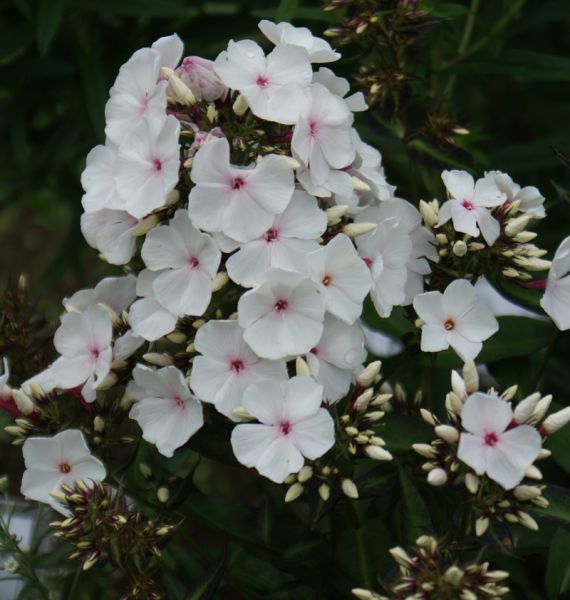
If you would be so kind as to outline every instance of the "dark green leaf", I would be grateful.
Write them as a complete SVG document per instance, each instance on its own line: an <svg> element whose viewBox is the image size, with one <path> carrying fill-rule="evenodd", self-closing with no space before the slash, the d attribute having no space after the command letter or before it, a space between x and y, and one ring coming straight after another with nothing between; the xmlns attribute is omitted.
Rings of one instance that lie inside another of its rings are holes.
<svg viewBox="0 0 570 600"><path fill-rule="evenodd" d="M186 600L210 600L214 598L217 590L221 584L227 567L227 548L224 548L224 551L220 559L208 569L200 581L196 584L194 588L186 598Z"/></svg>
<svg viewBox="0 0 570 600"><path fill-rule="evenodd" d="M570 589L570 532L563 528L560 528L553 537L548 555L548 559L546 573L546 588L549 600L555 600Z"/></svg>
<svg viewBox="0 0 570 600"><path fill-rule="evenodd" d="M39 0L39 6L37 20L37 41L40 54L42 55L46 54L48 49L56 34L61 22L63 11L63 4L64 0Z"/></svg>
<svg viewBox="0 0 570 600"><path fill-rule="evenodd" d="M299 4L299 0L280 0L279 6L278 6L276 14L276 19L278 22L285 21L289 21L293 19L296 13Z"/></svg>

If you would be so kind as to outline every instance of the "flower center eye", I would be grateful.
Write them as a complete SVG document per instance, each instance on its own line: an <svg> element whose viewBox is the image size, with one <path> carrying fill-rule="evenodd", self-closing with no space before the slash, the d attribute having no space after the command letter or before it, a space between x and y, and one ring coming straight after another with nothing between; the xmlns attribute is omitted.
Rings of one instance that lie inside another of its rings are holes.
<svg viewBox="0 0 570 600"><path fill-rule="evenodd" d="M285 436L289 434L291 430L291 425L289 421L283 421L279 423L280 432Z"/></svg>
<svg viewBox="0 0 570 600"><path fill-rule="evenodd" d="M455 322L451 319L449 319L445 321L444 326L445 330L449 331L454 329L455 327Z"/></svg>
<svg viewBox="0 0 570 600"><path fill-rule="evenodd" d="M332 279L330 275L325 275L322 280L322 284L325 286L327 286L331 283Z"/></svg>
<svg viewBox="0 0 570 600"><path fill-rule="evenodd" d="M198 258L196 257L190 257L188 261L189 264L192 269L195 269L199 267L200 266L200 262Z"/></svg>
<svg viewBox="0 0 570 600"><path fill-rule="evenodd" d="M372 259L368 257L365 257L362 259L364 263L365 263L368 268L371 268L373 263Z"/></svg>
<svg viewBox="0 0 570 600"><path fill-rule="evenodd" d="M274 309L278 312L282 312L288 309L288 302L283 299L279 299L281 300L277 300L274 306Z"/></svg>
<svg viewBox="0 0 570 600"><path fill-rule="evenodd" d="M257 78L256 83L259 87L264 88L269 84L269 81L267 77L260 75Z"/></svg>
<svg viewBox="0 0 570 600"><path fill-rule="evenodd" d="M156 171L161 171L162 169L162 163L157 157L153 162L155 172Z"/></svg>
<svg viewBox="0 0 570 600"><path fill-rule="evenodd" d="M99 358L100 354L100 349L97 347L91 347L89 351L90 355L93 360L97 360Z"/></svg>
<svg viewBox="0 0 570 600"><path fill-rule="evenodd" d="M267 242L272 242L278 239L279 235L279 233L277 229L271 228L265 233L264 238Z"/></svg>
<svg viewBox="0 0 570 600"><path fill-rule="evenodd" d="M231 186L232 190L240 190L245 184L245 180L242 176L237 176L232 179Z"/></svg>
<svg viewBox="0 0 570 600"><path fill-rule="evenodd" d="M496 445L498 441L498 439L497 435L493 432L488 432L487 434L486 432L484 439L485 445L490 446L492 447Z"/></svg>
<svg viewBox="0 0 570 600"><path fill-rule="evenodd" d="M61 463L60 462L59 468L60 472L64 474L67 474L71 472L71 467L69 463L65 462Z"/></svg>
<svg viewBox="0 0 570 600"><path fill-rule="evenodd" d="M463 201L462 199L461 205L466 209L470 211L474 209L475 208L473 203L470 201L466 199L464 199Z"/></svg>
<svg viewBox="0 0 570 600"><path fill-rule="evenodd" d="M245 369L245 367L244 362L240 359L236 359L231 362L231 370L238 374Z"/></svg>
<svg viewBox="0 0 570 600"><path fill-rule="evenodd" d="M314 121L310 121L309 123L310 133L311 137L317 137L319 130L318 124Z"/></svg>
<svg viewBox="0 0 570 600"><path fill-rule="evenodd" d="M183 398L177 394L173 397L173 401L175 405L179 408L185 408L186 403L185 402Z"/></svg>
<svg viewBox="0 0 570 600"><path fill-rule="evenodd" d="M310 351L313 355L318 356L319 352L318 348L317 347L313 347Z"/></svg>

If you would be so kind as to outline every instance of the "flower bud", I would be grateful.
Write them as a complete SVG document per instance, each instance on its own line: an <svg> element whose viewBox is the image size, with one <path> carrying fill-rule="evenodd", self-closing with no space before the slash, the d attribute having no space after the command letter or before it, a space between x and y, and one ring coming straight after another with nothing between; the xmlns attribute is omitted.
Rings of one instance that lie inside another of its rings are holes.
<svg viewBox="0 0 570 600"><path fill-rule="evenodd" d="M225 271L221 271L216 274L212 282L212 286L211 290L213 294L214 293L222 289L229 281L229 276Z"/></svg>
<svg viewBox="0 0 570 600"><path fill-rule="evenodd" d="M371 190L370 186L365 182L358 178L359 177L352 176L351 181L353 188L356 192L367 193L365 192L370 192Z"/></svg>
<svg viewBox="0 0 570 600"><path fill-rule="evenodd" d="M297 475L297 479L300 483L304 483L309 480L310 480L313 475L313 469L310 465L306 465L301 468Z"/></svg>
<svg viewBox="0 0 570 600"><path fill-rule="evenodd" d="M29 415L35 410L35 405L31 399L21 390L12 390L12 396L17 407L20 412L25 415Z"/></svg>
<svg viewBox="0 0 570 600"><path fill-rule="evenodd" d="M155 214L151 214L139 222L137 226L131 230L131 235L137 237L145 235L160 222L159 217Z"/></svg>
<svg viewBox="0 0 570 600"><path fill-rule="evenodd" d="M342 490L345 495L346 496L351 499L358 499L359 497L358 488L352 480L347 478L342 480L341 487Z"/></svg>
<svg viewBox="0 0 570 600"><path fill-rule="evenodd" d="M361 222L357 223L350 223L344 226L342 230L346 235L352 239L364 234L369 233L373 231L377 228L377 224L368 222Z"/></svg>
<svg viewBox="0 0 570 600"><path fill-rule="evenodd" d="M327 209L326 208L327 222L329 226L332 226L338 224L342 218L347 212L350 206L347 205L336 205Z"/></svg>
<svg viewBox="0 0 570 600"><path fill-rule="evenodd" d="M475 532L477 537L481 536L486 532L488 528L490 523L489 518L485 517L481 517L476 520L475 525Z"/></svg>
<svg viewBox="0 0 570 600"><path fill-rule="evenodd" d="M513 417L514 421L519 424L525 423L529 420L533 413L540 399L540 394L536 392L528 396L518 403L514 410Z"/></svg>
<svg viewBox="0 0 570 600"><path fill-rule="evenodd" d="M365 447L365 454L374 460L389 461L393 459L392 455L387 451L380 447L375 445L370 445Z"/></svg>
<svg viewBox="0 0 570 600"><path fill-rule="evenodd" d="M351 590L351 592L358 600L375 600L375 596L371 591L360 588L355 588Z"/></svg>
<svg viewBox="0 0 570 600"><path fill-rule="evenodd" d="M448 478L447 472L440 468L435 468L428 473L427 480L429 484L438 487L443 485L447 482Z"/></svg>
<svg viewBox="0 0 570 600"><path fill-rule="evenodd" d="M378 360L379 361L374 361L367 365L360 373L357 377L356 381L361 387L366 388L372 384L379 373L381 368L382 363Z"/></svg>
<svg viewBox="0 0 570 600"><path fill-rule="evenodd" d="M168 82L167 95L172 99L175 104L179 104L185 106L191 106L196 103L196 99L190 88L177 76L173 70L166 67L161 67L161 73Z"/></svg>
<svg viewBox="0 0 570 600"><path fill-rule="evenodd" d="M419 210L426 225L430 229L436 226L438 222L438 216L436 212L431 205L424 201L425 200L420 200L419 205Z"/></svg>
<svg viewBox="0 0 570 600"><path fill-rule="evenodd" d="M147 362L154 365L161 367L172 365L174 361L172 357L168 354L164 353L156 353L152 352L144 354L142 358Z"/></svg>
<svg viewBox="0 0 570 600"><path fill-rule="evenodd" d="M542 480L543 476L541 472L538 468L533 465L530 465L527 469L524 475L528 478L536 480Z"/></svg>
<svg viewBox="0 0 570 600"><path fill-rule="evenodd" d="M425 458L429 458L429 459L437 457L437 452L431 445L422 443L416 443L412 445L412 449L417 453Z"/></svg>
<svg viewBox="0 0 570 600"><path fill-rule="evenodd" d="M452 250L453 254L457 256L458 257L462 257L466 255L468 250L467 244L463 241L459 240L454 243Z"/></svg>
<svg viewBox="0 0 570 600"><path fill-rule="evenodd" d="M464 365L462 371L463 378L465 383L467 394L472 394L479 390L479 376L475 364L472 360L468 360Z"/></svg>
<svg viewBox="0 0 570 600"><path fill-rule="evenodd" d="M301 496L304 490L304 486L300 483L294 483L288 490L285 496L284 502L287 503L291 502L295 500Z"/></svg>
<svg viewBox="0 0 570 600"><path fill-rule="evenodd" d="M140 463L139 465L139 469L143 477L147 478L148 479L153 476L152 475L152 471L150 467L145 463Z"/></svg>
<svg viewBox="0 0 570 600"><path fill-rule="evenodd" d="M467 398L467 392L465 382L461 376L454 370L452 370L451 375L451 386L454 393L460 398Z"/></svg>
<svg viewBox="0 0 570 600"><path fill-rule="evenodd" d="M553 433L567 424L570 420L570 407L567 407L550 415L546 418L542 424L542 429L547 435Z"/></svg>
<svg viewBox="0 0 570 600"><path fill-rule="evenodd" d="M445 441L450 444L454 444L458 441L459 437L459 432L455 427L448 425L439 425L435 427L435 431L436 435Z"/></svg>
<svg viewBox="0 0 570 600"><path fill-rule="evenodd" d="M311 372L307 363L301 356L298 356L295 361L296 375L299 376L311 377Z"/></svg>
<svg viewBox="0 0 570 600"><path fill-rule="evenodd" d="M105 422L103 418L98 415L94 417L93 424L94 431L99 433L103 431L105 426Z"/></svg>
<svg viewBox="0 0 570 600"><path fill-rule="evenodd" d="M368 388L356 398L353 405L354 409L359 412L364 411L368 406L373 398L374 392L372 388Z"/></svg>
<svg viewBox="0 0 570 600"><path fill-rule="evenodd" d="M243 116L247 111L249 107L247 100L243 94L239 94L233 104L232 109L237 116Z"/></svg>
<svg viewBox="0 0 570 600"><path fill-rule="evenodd" d="M445 404L446 408L449 412L454 413L459 416L463 408L463 404L460 398L455 393L451 392L446 395Z"/></svg>
<svg viewBox="0 0 570 600"><path fill-rule="evenodd" d="M426 409L421 408L423 409L420 409L420 413L423 420L430 425L435 427L438 423L437 419L433 413L432 413Z"/></svg>
<svg viewBox="0 0 570 600"><path fill-rule="evenodd" d="M552 399L552 395L547 395L540 399L535 408L529 421L533 423L539 422L544 417L550 406Z"/></svg>
<svg viewBox="0 0 570 600"><path fill-rule="evenodd" d="M464 571L457 566L453 565L447 569L443 576L444 580L453 586L457 587L461 581L464 575Z"/></svg>
<svg viewBox="0 0 570 600"><path fill-rule="evenodd" d="M477 476L471 473L467 473L465 477L465 485L468 491L472 494L476 494L479 488L479 480Z"/></svg>
<svg viewBox="0 0 570 600"><path fill-rule="evenodd" d="M160 502L164 504L168 502L170 498L170 493L167 487L163 486L158 488L157 493L157 497L159 501Z"/></svg>
<svg viewBox="0 0 570 600"><path fill-rule="evenodd" d="M522 511L518 511L518 517L520 524L529 529L536 532L539 528L537 522L527 513Z"/></svg>
<svg viewBox="0 0 570 600"><path fill-rule="evenodd" d="M501 398L506 401L510 401L514 398L516 394L518 389L518 385L515 384L506 389L501 395Z"/></svg>
<svg viewBox="0 0 570 600"><path fill-rule="evenodd" d="M327 502L330 497L330 490L329 486L325 483L324 483L319 486L318 491L319 495L323 501L323 502Z"/></svg>
<svg viewBox="0 0 570 600"><path fill-rule="evenodd" d="M542 494L541 488L537 486L519 485L512 491L516 499L522 501L532 500L533 499L541 496Z"/></svg>
<svg viewBox="0 0 570 600"><path fill-rule="evenodd" d="M525 230L530 220L530 217L526 215L522 215L516 218L509 220L505 228L505 234L509 237L513 237L524 230Z"/></svg>
<svg viewBox="0 0 570 600"><path fill-rule="evenodd" d="M414 564L414 561L404 549L398 546L389 549L389 552L394 560L400 565L407 568Z"/></svg>

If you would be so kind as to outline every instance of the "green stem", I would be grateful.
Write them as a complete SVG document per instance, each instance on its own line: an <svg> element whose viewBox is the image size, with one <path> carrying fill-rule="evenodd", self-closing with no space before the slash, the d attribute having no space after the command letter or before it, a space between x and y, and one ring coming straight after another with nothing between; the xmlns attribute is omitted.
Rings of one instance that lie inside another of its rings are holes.
<svg viewBox="0 0 570 600"><path fill-rule="evenodd" d="M76 570L72 584L67 595L67 600L73 600L76 596L76 590L81 576L82 570L82 563L80 563Z"/></svg>

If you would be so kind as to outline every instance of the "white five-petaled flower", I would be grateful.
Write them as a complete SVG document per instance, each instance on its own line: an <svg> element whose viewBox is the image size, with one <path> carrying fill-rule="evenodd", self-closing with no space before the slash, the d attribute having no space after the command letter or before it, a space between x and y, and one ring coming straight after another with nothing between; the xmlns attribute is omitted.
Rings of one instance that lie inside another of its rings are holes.
<svg viewBox="0 0 570 600"><path fill-rule="evenodd" d="M181 372L175 366L168 366L157 370L138 364L133 371L134 381L129 384L127 391L136 401L130 410L129 417L137 421L142 430L144 440L155 445L160 453L171 458L175 450L187 442L192 435L203 426L203 413L201 404L191 392Z"/></svg>
<svg viewBox="0 0 570 600"><path fill-rule="evenodd" d="M173 190L178 181L180 161L179 150L179 141L180 124L174 116L167 116L158 132L153 131L147 123L140 124L123 142L119 148L115 176L116 188L124 203L125 210L135 217L140 218L163 205L169 192Z"/></svg>
<svg viewBox="0 0 570 600"><path fill-rule="evenodd" d="M346 96L350 90L350 85L347 79L336 76L332 70L326 67L321 67L318 71L313 74L313 83L319 83L324 86L332 93L343 99L348 107L353 112L359 112L367 110L368 107L366 103L362 92L357 92L347 97Z"/></svg>
<svg viewBox="0 0 570 600"><path fill-rule="evenodd" d="M155 298L162 306L177 316L188 315L198 316L202 315L210 303L212 282L221 260L221 254L217 246L210 236L197 230L192 224L187 211L182 209L177 211L174 217L167 226L160 226L150 231L146 238L141 251L141 255L146 265L151 271L160 271L152 285Z"/></svg>
<svg viewBox="0 0 570 600"><path fill-rule="evenodd" d="M105 108L105 114L107 123L105 131L109 139L119 145L139 124L145 124L157 134L165 118L167 102L166 95L167 81L160 81L160 70L162 66L174 69L182 55L183 45L178 36L173 35L158 39L150 48L143 48L134 53L130 59L122 66L110 92L110 98Z"/></svg>
<svg viewBox="0 0 570 600"><path fill-rule="evenodd" d="M478 302L474 287L467 280L459 279L448 285L443 294L436 291L420 294L413 300L413 305L419 318L423 320L421 339L421 350L425 352L435 352L444 350L451 346L460 357L464 360L474 359L482 349L482 342L494 334L499 328L497 320L487 308Z"/></svg>
<svg viewBox="0 0 570 600"><path fill-rule="evenodd" d="M321 38L315 37L308 28L302 27L296 27L287 22L274 23L268 20L263 20L257 25L266 38L276 45L286 45L297 46L306 50L312 63L328 63L336 61L341 57L340 53L335 52L327 41Z"/></svg>
<svg viewBox="0 0 570 600"><path fill-rule="evenodd" d="M262 284L242 295L238 303L239 324L244 328L244 339L254 352L262 358L277 359L306 353L315 346L322 335L325 310L325 301L316 283L300 274L279 269L272 269L265 274Z"/></svg>
<svg viewBox="0 0 570 600"><path fill-rule="evenodd" d="M294 124L308 102L307 87L311 84L312 70L306 50L292 45L279 45L266 57L261 47L255 41L247 40L236 42L231 40L226 51L221 52L215 61L215 70L223 83L230 88L241 92L246 99L252 112L261 119L286 124Z"/></svg>
<svg viewBox="0 0 570 600"><path fill-rule="evenodd" d="M116 188L115 177L117 162L118 146L109 141L104 145L97 145L87 155L85 168L81 175L81 183L85 193L82 198L82 205L85 211L91 212L103 209L116 209L120 210L124 208L124 202L118 194Z"/></svg>
<svg viewBox="0 0 570 600"><path fill-rule="evenodd" d="M286 158L276 155L266 155L253 167L246 168L231 166L230 161L230 147L226 138L211 138L199 149L194 158L191 173L192 181L196 184L192 189L189 196L189 213L194 224L201 229L210 232L221 232L239 242L251 241L263 235L270 227L276 215L284 211L290 201L294 191L294 173Z"/></svg>
<svg viewBox="0 0 570 600"><path fill-rule="evenodd" d="M88 244L99 251L105 260L111 264L120 265L128 263L134 254L136 239L132 231L138 226L139 220L123 210L102 209L92 212L86 212L82 214L80 224L82 233Z"/></svg>
<svg viewBox="0 0 570 600"><path fill-rule="evenodd" d="M548 275L546 290L540 302L542 307L551 318L560 330L565 330L570 329L570 236L564 239L556 251Z"/></svg>
<svg viewBox="0 0 570 600"><path fill-rule="evenodd" d="M527 425L513 426L513 411L508 403L495 396L477 392L472 395L466 400L461 413L462 426L467 432L460 435L458 450L458 458L472 468L479 475L485 474L506 489L512 489L521 482L528 468L538 456L542 445L540 435L535 428Z"/></svg>
<svg viewBox="0 0 570 600"><path fill-rule="evenodd" d="M450 171L445 170L442 174L442 178L447 189L450 199L442 205L439 211L439 226L452 219L455 230L475 237L481 234L490 247L500 235L500 224L491 214L489 208L495 207L504 203L506 197L499 189L493 177L488 175L476 181L468 172L456 170Z"/></svg>
<svg viewBox="0 0 570 600"><path fill-rule="evenodd" d="M244 392L249 385L265 379L276 381L287 379L287 371L285 362L260 359L243 340L243 330L236 320L210 321L200 328L196 335L194 344L200 355L194 358L190 383L193 390L202 401L213 403L218 411L233 420L240 420L232 411L241 406Z"/></svg>
<svg viewBox="0 0 570 600"><path fill-rule="evenodd" d="M358 254L351 240L345 234L337 234L327 245L307 255L307 263L310 275L320 286L321 292L326 302L327 311L349 324L353 324L362 312L363 302L371 287L371 281L370 274L365 264Z"/></svg>
<svg viewBox="0 0 570 600"><path fill-rule="evenodd" d="M243 406L250 414L261 422L257 424L241 424L236 426L232 432L231 439L232 448L237 459L246 466L256 468L259 473L277 483L282 483L289 474L297 472L303 467L305 457L313 461L327 452L334 444L335 437L333 420L327 410L321 407L324 389L310 378L298 376L284 382L279 382L268 380L253 384L248 387L244 395Z"/></svg>
<svg viewBox="0 0 570 600"><path fill-rule="evenodd" d="M260 238L244 244L227 261L227 271L231 279L243 286L250 287L259 284L264 274L271 268L278 268L306 273L306 254L320 248L316 240L327 228L327 214L319 208L316 199L301 190L296 190L289 204L283 213L275 217L271 225Z"/></svg>
<svg viewBox="0 0 570 600"><path fill-rule="evenodd" d="M70 429L61 432L52 437L31 437L26 440L23 446L23 455L26 469L23 475L21 487L21 492L26 498L49 504L53 508L66 516L70 513L49 494L59 490L62 484L70 485L79 480L90 486L94 482L103 480L106 476L105 467L101 461L92 456L81 431L74 429Z"/></svg>
<svg viewBox="0 0 570 600"><path fill-rule="evenodd" d="M372 280L371 298L379 315L384 318L389 316L394 306L403 305L406 297L405 289L408 278L408 265L412 252L412 242L406 229L395 218L387 218L380 222L372 235L360 236L357 242L358 251L365 264L369 266Z"/></svg>
<svg viewBox="0 0 570 600"><path fill-rule="evenodd" d="M87 307L82 313L74 312L64 314L61 318L61 324L54 336L54 346L61 356L51 365L50 370L59 388L66 389L74 388L83 384L82 395L87 402L95 401L97 385L109 374L112 358L111 342L112 338L112 321L107 311L100 307L91 305Z"/></svg>
<svg viewBox="0 0 570 600"><path fill-rule="evenodd" d="M310 168L310 176L314 185L321 185L326 182L331 169L342 169L350 165L355 157L355 150L352 139L351 132L352 114L344 101L319 83L313 83L310 88L310 102L295 125L291 145L294 154L305 166Z"/></svg>
<svg viewBox="0 0 570 600"><path fill-rule="evenodd" d="M546 215L544 204L545 199L537 188L533 186L527 186L523 188L518 184L514 182L508 174L497 171L492 171L485 174L487 176L492 176L499 190L506 195L506 200L511 202L516 201L520 202L519 210L526 213L530 213L537 218L544 218Z"/></svg>
<svg viewBox="0 0 570 600"><path fill-rule="evenodd" d="M129 312L129 320L133 332L144 339L150 341L155 341L171 332L175 329L177 321L177 316L160 304L155 297L153 286L154 282L163 271L155 272L145 269L139 273L137 280L136 289L137 294L140 298L131 305Z"/></svg>
<svg viewBox="0 0 570 600"><path fill-rule="evenodd" d="M327 313L325 318L323 333L319 341L306 356L307 361L311 374L324 388L324 399L330 403L336 402L346 395L354 378L354 373L360 369L367 353L364 347L364 335L359 324L349 325Z"/></svg>
<svg viewBox="0 0 570 600"><path fill-rule="evenodd" d="M136 297L136 278L131 274L120 277L108 277L103 279L92 289L79 290L69 298L65 298L63 302L64 307L69 311L83 311L89 306L101 303L112 309L115 313L120 314L129 307Z"/></svg>

